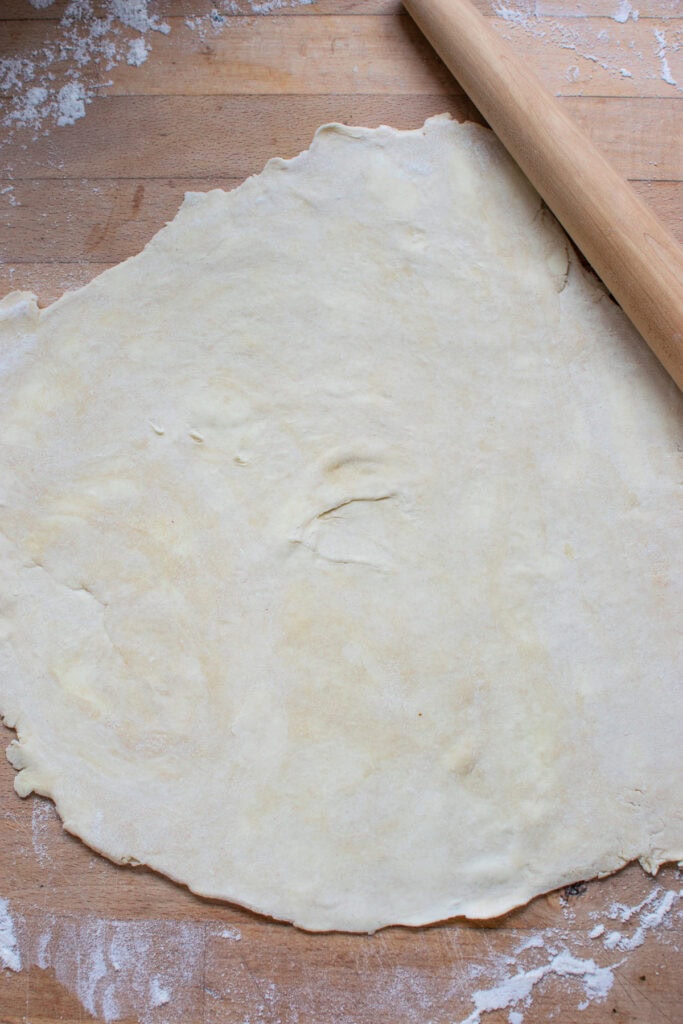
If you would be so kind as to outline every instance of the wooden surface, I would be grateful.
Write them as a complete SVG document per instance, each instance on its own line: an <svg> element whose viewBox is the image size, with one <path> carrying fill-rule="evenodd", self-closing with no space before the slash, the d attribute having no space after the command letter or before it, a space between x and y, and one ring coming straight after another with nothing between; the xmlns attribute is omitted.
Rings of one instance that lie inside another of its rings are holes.
<svg viewBox="0 0 683 1024"><path fill-rule="evenodd" d="M529 906L488 925L453 922L419 930L390 929L371 937L306 934L225 905L203 900L148 871L116 868L63 833L48 801L14 796L10 767L0 766L0 897L6 898L23 970L0 972L0 1024L49 1024L97 1019L165 1024L444 1024L462 1021L476 1008L472 997L517 973L540 968L528 1001L482 1015L485 1024L619 1021L631 1024L678 1024L683 1018L682 927L679 872L667 867L655 882L636 866L572 892L540 897ZM207 27L212 4L191 0L162 0L148 7L166 19L171 33L145 33L151 51L143 66L83 67L81 78L100 88L84 117L67 127L3 128L0 169L0 295L15 287L35 289L43 303L135 252L174 214L186 189L233 188L273 155L291 156L307 146L316 127L326 121L415 127L427 116L447 109L460 119L479 115L394 0L321 0L256 16L246 1L218 29ZM522 0L508 0L506 17L483 0L478 5L510 43L675 235L683 241L683 93L661 75L683 83L679 0L646 0L637 20L614 21L618 0L538 0L536 16ZM22 58L57 40L66 0L38 11L26 0L3 0L0 10L0 57ZM580 980L547 971L555 950L613 968L613 985L603 1000L588 997ZM669 891L671 908L657 928L647 916ZM15 98L11 86L0 100L0 118L6 118ZM70 70L68 53L50 68L58 80ZM621 932L621 946L605 946L604 936ZM634 907L649 900L630 915L612 904ZM603 924L603 936L588 937Z"/></svg>

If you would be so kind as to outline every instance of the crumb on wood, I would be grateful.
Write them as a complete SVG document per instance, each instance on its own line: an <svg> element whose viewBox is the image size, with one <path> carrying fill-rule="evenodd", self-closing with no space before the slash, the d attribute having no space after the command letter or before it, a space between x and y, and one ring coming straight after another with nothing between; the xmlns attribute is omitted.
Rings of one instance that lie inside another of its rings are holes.
<svg viewBox="0 0 683 1024"><path fill-rule="evenodd" d="M563 899L567 901L572 898L583 895L587 890L588 886L585 881L579 881L563 888Z"/></svg>

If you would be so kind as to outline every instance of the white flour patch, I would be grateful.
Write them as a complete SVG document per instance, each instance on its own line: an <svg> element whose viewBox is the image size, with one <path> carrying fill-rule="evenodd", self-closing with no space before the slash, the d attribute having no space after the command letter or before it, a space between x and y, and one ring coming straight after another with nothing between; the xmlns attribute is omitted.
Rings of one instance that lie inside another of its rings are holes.
<svg viewBox="0 0 683 1024"><path fill-rule="evenodd" d="M535 5L525 2L518 6L511 6L503 4L499 5L494 8L495 15L505 21L522 28L528 33L540 38L544 37L546 33L541 27L542 23L536 12Z"/></svg>
<svg viewBox="0 0 683 1024"><path fill-rule="evenodd" d="M675 87L677 86L677 82L673 75L668 61L667 50L667 42L663 31L659 29L655 29L654 34L657 44L658 42L657 54L660 64L660 76L664 82Z"/></svg>
<svg viewBox="0 0 683 1024"><path fill-rule="evenodd" d="M606 916L610 921L619 920L623 922L627 922L646 907L649 903L655 900L660 891L658 887L642 901L638 905L631 907L625 904L615 902L611 904Z"/></svg>
<svg viewBox="0 0 683 1024"><path fill-rule="evenodd" d="M621 932L616 931L612 931L607 934L604 940L604 944L605 948L612 950L616 947L618 943L622 938Z"/></svg>
<svg viewBox="0 0 683 1024"><path fill-rule="evenodd" d="M143 35L149 32L170 33L170 26L151 11L153 0L109 0L103 5L95 0L70 0L46 44L28 53L0 59L0 92L9 102L2 119L4 127L28 127L44 133L52 126L67 127L86 115L86 105L111 83L105 77L107 72L124 62L137 66L143 63L150 48ZM31 0L35 8L50 6L46 0Z"/></svg>
<svg viewBox="0 0 683 1024"><path fill-rule="evenodd" d="M57 97L56 122L58 126L72 125L77 120L85 116L85 106L86 94L82 83L75 81L66 84L59 90Z"/></svg>
<svg viewBox="0 0 683 1024"><path fill-rule="evenodd" d="M127 63L132 66L139 66L146 61L149 50L147 45L142 37L131 40L128 46Z"/></svg>
<svg viewBox="0 0 683 1024"><path fill-rule="evenodd" d="M54 819L56 815L53 804L47 800L36 796L33 801L31 829L32 833L32 846L39 864L43 867L51 863L51 858L48 852L47 843L47 835L48 823Z"/></svg>
<svg viewBox="0 0 683 1024"><path fill-rule="evenodd" d="M626 23L630 16L634 21L638 20L639 14L638 10L634 10L628 0L620 0L615 11L611 16L613 20L619 23Z"/></svg>
<svg viewBox="0 0 683 1024"><path fill-rule="evenodd" d="M519 945L515 947L514 952L515 956L528 949L535 948L542 948L544 945L544 936L540 933L536 932L522 941Z"/></svg>
<svg viewBox="0 0 683 1024"><path fill-rule="evenodd" d="M0 189L0 195L5 197L10 206L19 206L20 202L17 198L15 192L15 185L9 185Z"/></svg>
<svg viewBox="0 0 683 1024"><path fill-rule="evenodd" d="M548 963L532 969L518 972L505 978L502 983L491 988L475 992L472 997L475 1007L472 1013L460 1024L479 1024L482 1014L514 1006L522 1002L528 1002L535 986L551 974L563 978L577 978L583 986L587 1002L579 1004L579 1009L585 1008L589 1001L603 1001L613 984L613 969L599 967L592 959L588 960L576 957L565 951L553 956ZM516 1020L520 1020L519 1012Z"/></svg>
<svg viewBox="0 0 683 1024"><path fill-rule="evenodd" d="M4 968L18 973L22 968L22 962L18 946L13 919L11 915L8 900L0 897L0 965Z"/></svg>
<svg viewBox="0 0 683 1024"><path fill-rule="evenodd" d="M661 924L670 912L675 902L680 898L679 894L672 890L663 892L657 888L652 895L634 910L640 911L638 924L635 930L629 937L618 931L612 931L604 939L604 948L630 951L639 947L644 943L647 932ZM627 917L622 917L622 920L630 920L631 915ZM642 909L646 906L650 909Z"/></svg>
<svg viewBox="0 0 683 1024"><path fill-rule="evenodd" d="M231 941L241 941L242 937L241 931L237 928L228 926L221 929L219 933L220 937L225 938Z"/></svg>
<svg viewBox="0 0 683 1024"><path fill-rule="evenodd" d="M154 976L151 980L150 985L150 1004L153 1008L168 1004L171 997L167 988L163 985L158 977Z"/></svg>
<svg viewBox="0 0 683 1024"><path fill-rule="evenodd" d="M108 1023L124 1018L133 1018L143 1024L157 1024L160 1019L153 1011L164 1006L164 1024L184 1024L192 1012L192 990L201 984L205 938L204 925L169 921L122 921L98 918L81 919L32 914L30 919L16 919L22 963L54 970L56 980L75 995L90 1014Z"/></svg>
<svg viewBox="0 0 683 1024"><path fill-rule="evenodd" d="M124 25L143 33L149 30L159 31L167 35L171 30L168 23L161 21L157 15L149 12L148 8L152 5L150 0L109 0L109 6L114 17Z"/></svg>

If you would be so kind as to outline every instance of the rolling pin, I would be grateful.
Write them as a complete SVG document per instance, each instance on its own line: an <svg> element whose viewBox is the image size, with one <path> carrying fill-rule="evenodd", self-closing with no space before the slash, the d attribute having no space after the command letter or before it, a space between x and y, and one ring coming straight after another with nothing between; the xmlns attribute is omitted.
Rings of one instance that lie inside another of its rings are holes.
<svg viewBox="0 0 683 1024"><path fill-rule="evenodd" d="M641 334L668 373L683 391L683 249L621 176L615 170L468 0L404 0L404 6Z"/></svg>

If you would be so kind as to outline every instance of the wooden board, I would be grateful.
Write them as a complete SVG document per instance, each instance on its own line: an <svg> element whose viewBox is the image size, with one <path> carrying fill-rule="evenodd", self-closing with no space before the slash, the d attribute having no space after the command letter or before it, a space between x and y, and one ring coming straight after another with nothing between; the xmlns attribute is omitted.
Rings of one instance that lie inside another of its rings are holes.
<svg viewBox="0 0 683 1024"><path fill-rule="evenodd" d="M654 881L635 865L608 879L545 896L497 921L479 924L457 921L417 930L389 929L374 936L309 935L229 906L198 898L148 870L116 868L64 833L49 802L34 797L22 802L11 790L13 771L3 764L0 768L0 898L0 952L21 954L21 971L0 970L0 1024L62 1024L93 1019L158 1024L450 1024L468 1019L476 1003L495 1005L491 990L520 973L529 999L482 1014L485 1024L558 1022L668 1024L683 1020L681 878L672 866ZM298 2L254 17L255 3L239 0L220 27L210 24L211 3L200 0L161 0L148 6L170 25L170 33L146 32L150 53L141 67L84 65L80 74L99 93L74 125L2 129L0 173L0 295L15 287L34 289L44 303L136 252L175 212L186 189L232 188L274 155L290 156L307 146L316 127L327 120L414 127L427 116L448 109L459 119L479 116L394 0L322 0L306 6ZM524 0L508 0L502 14L487 0L478 4L678 237L683 241L683 61L679 46L683 25L678 0L648 0L626 21L617 0L538 0L534 17ZM26 0L5 0L0 9L0 58L20 60L58 44L68 0L38 10ZM17 86L0 90L0 120L16 107ZM555 956L570 952L582 974L560 976ZM49 67L58 80L69 73L71 57L65 53ZM595 990L586 992L586 962L593 961ZM613 984L602 1000L596 994L611 976ZM124 42L138 33L121 30Z"/></svg>

